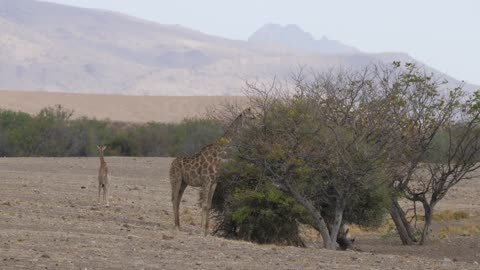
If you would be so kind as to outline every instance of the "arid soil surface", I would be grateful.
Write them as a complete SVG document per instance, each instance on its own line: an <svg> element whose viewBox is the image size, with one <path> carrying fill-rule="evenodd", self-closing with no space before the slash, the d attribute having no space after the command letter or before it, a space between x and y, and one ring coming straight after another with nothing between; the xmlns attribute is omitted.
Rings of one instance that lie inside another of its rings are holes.
<svg viewBox="0 0 480 270"><path fill-rule="evenodd" d="M135 122L177 122L189 117L199 117L203 116L211 109L217 108L227 102L241 104L246 101L246 97L222 96L132 96L97 94L79 94L47 92L7 91L0 91L0 109L6 109L25 112L32 114L36 114L43 108L60 104L64 107L74 111L73 117L79 117L86 116L90 118L105 119L109 119L114 121Z"/></svg>
<svg viewBox="0 0 480 270"><path fill-rule="evenodd" d="M309 241L309 248L301 248L255 244L201 235L199 210L197 204L197 190L188 187L181 206L182 231L177 233L174 229L170 198L170 185L168 179L168 170L171 160L167 158L133 158L105 157L111 172L111 184L110 207L96 205L97 195L97 173L99 162L97 158L0 158L0 269L480 269L480 234L453 235L447 239L436 238L427 246L403 247L396 238L385 238L377 234L357 235L356 242L362 251L329 251L318 248L319 242ZM462 209L474 213L480 209L480 182L473 180L459 187L439 205L439 209ZM454 221L458 225L480 222L477 215L466 220ZM439 228L451 224L437 224L434 233Z"/></svg>

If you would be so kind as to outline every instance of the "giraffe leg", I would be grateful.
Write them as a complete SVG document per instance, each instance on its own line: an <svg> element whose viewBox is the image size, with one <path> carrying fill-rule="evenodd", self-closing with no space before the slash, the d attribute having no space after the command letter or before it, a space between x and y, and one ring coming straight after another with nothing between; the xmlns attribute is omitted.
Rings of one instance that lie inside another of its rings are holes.
<svg viewBox="0 0 480 270"><path fill-rule="evenodd" d="M105 205L106 206L108 207L109 206L108 195L108 186L106 183L103 188L103 198Z"/></svg>
<svg viewBox="0 0 480 270"><path fill-rule="evenodd" d="M177 210L176 215L176 221L178 222L178 226L177 229L180 229L179 209L181 200L182 200L182 197L187 186L183 181L180 186L180 189L178 190L177 199L175 202L176 204L176 206L175 206Z"/></svg>
<svg viewBox="0 0 480 270"><path fill-rule="evenodd" d="M211 202L213 197L214 191L216 187L216 183L210 183L204 187L202 205L202 219L201 228L203 228L205 237L208 233L209 221L209 214L211 206Z"/></svg>
<svg viewBox="0 0 480 270"><path fill-rule="evenodd" d="M209 192L209 187L208 185L204 185L202 188L201 209L201 228L204 229L205 227L206 220L207 204Z"/></svg>
<svg viewBox="0 0 480 270"><path fill-rule="evenodd" d="M172 203L174 215L174 219L175 227L178 231L180 228L179 211L179 207L181 199L181 198L186 187L186 184L184 184L181 178L177 176L171 176L172 196Z"/></svg>
<svg viewBox="0 0 480 270"><path fill-rule="evenodd" d="M208 235L209 223L209 215L212 203L213 197L217 184L218 183L215 183L210 186L209 191L207 198L207 206L205 216L205 220L204 235L206 236Z"/></svg>
<svg viewBox="0 0 480 270"><path fill-rule="evenodd" d="M98 189L98 204L101 204L101 190L102 188L100 183L99 182Z"/></svg>

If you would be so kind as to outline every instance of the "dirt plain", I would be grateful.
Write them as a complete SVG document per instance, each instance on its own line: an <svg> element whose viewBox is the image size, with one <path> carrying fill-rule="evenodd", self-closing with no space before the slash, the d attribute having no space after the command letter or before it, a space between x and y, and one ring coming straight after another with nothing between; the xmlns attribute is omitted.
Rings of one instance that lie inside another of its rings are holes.
<svg viewBox="0 0 480 270"><path fill-rule="evenodd" d="M308 248L255 244L201 235L199 210L197 205L198 191L188 187L181 206L182 232L174 231L168 177L170 158L140 158L106 157L111 173L111 183L110 207L96 205L98 158L0 158L0 269L480 269L480 234L453 235L446 239L434 239L429 245L422 247L403 247L395 237L386 239L377 233L365 233L356 237L357 248L363 251L331 251L320 249L320 243L315 238L307 239ZM439 205L439 209L462 209L475 213L480 207L480 202L476 199L480 193L480 184L478 180L473 180L458 187ZM455 222L479 224L478 214L469 219ZM435 230L447 224L437 224Z"/></svg>

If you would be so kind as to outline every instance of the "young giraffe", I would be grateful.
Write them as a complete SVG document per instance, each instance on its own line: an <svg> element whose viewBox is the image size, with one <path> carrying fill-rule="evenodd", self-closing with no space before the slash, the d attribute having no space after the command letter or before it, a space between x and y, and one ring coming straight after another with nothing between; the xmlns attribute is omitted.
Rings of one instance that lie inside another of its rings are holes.
<svg viewBox="0 0 480 270"><path fill-rule="evenodd" d="M104 159L104 151L106 148L106 146L97 146L97 148L99 155L100 161L100 165L98 177L99 184L98 189L98 204L102 203L101 202L101 192L103 189L103 201L105 204L105 206L109 206L108 197L108 189L109 185L108 180L108 168L106 163Z"/></svg>
<svg viewBox="0 0 480 270"><path fill-rule="evenodd" d="M221 160L223 154L235 135L236 135L246 119L254 119L253 114L250 107L241 113L229 126L223 136L216 140L215 142L204 147L198 152L190 156L184 157L178 157L173 160L170 169L170 179L172 190L172 202L173 206L175 227L180 230L179 207L182 196L187 186L197 187L201 187L201 200L202 207L201 226L204 230L205 237L207 235L209 224L209 209L210 211L213 196L217 183L217 179Z"/></svg>

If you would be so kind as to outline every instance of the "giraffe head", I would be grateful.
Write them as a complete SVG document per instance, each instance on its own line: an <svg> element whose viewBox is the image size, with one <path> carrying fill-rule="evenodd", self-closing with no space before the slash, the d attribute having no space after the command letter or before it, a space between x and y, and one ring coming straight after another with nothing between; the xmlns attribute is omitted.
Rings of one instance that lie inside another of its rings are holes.
<svg viewBox="0 0 480 270"><path fill-rule="evenodd" d="M232 124L232 125L236 131L245 124L245 123L253 120L256 119L255 115L252 109L249 107L242 111L237 117Z"/></svg>
<svg viewBox="0 0 480 270"><path fill-rule="evenodd" d="M97 146L97 150L100 155L103 155L105 150L107 147L103 145L99 146L98 144Z"/></svg>
<svg viewBox="0 0 480 270"><path fill-rule="evenodd" d="M252 120L256 119L254 113L250 107L246 109L242 111L243 112L239 115L242 119L242 125L245 121L246 120Z"/></svg>
<svg viewBox="0 0 480 270"><path fill-rule="evenodd" d="M251 108L246 108L248 109L243 110L235 119L226 130L225 134L224 135L220 140L221 144L225 145L230 143L232 139L239 131L246 121L250 121L254 119L255 119L255 117L254 113Z"/></svg>

